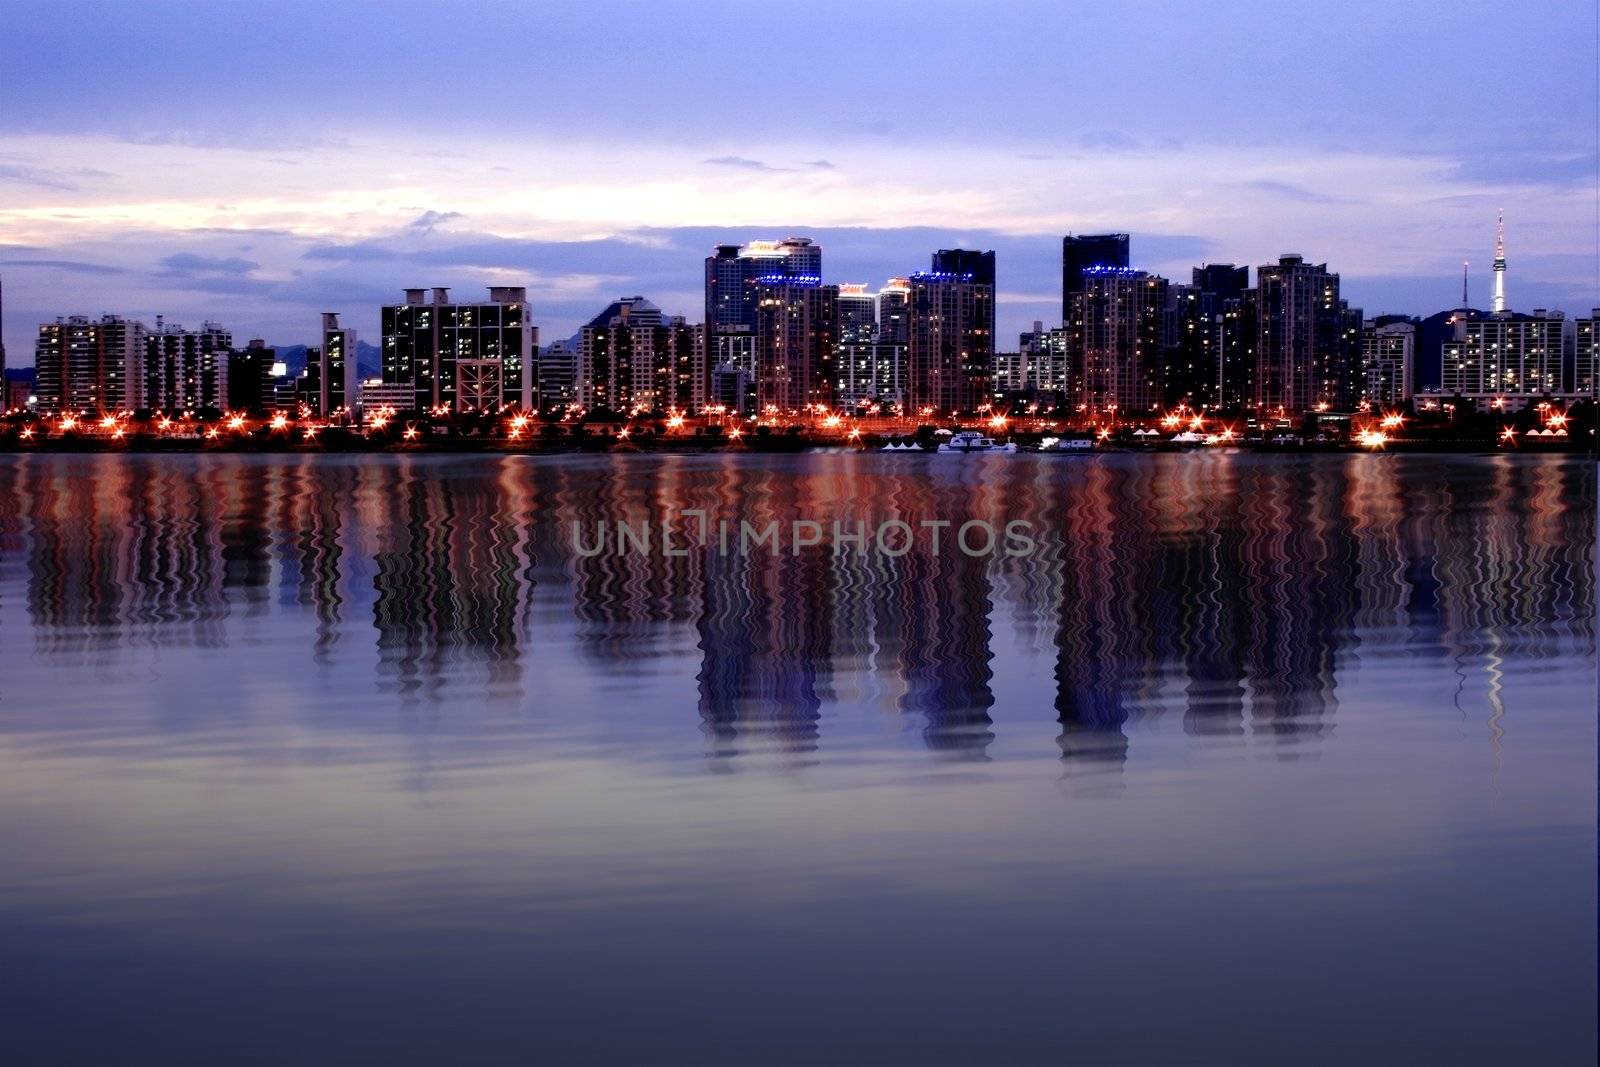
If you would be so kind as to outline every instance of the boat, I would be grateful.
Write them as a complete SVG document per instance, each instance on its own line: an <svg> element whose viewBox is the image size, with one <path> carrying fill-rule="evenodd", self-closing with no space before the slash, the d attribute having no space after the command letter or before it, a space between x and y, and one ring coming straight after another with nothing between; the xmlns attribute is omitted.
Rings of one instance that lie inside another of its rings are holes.
<svg viewBox="0 0 1600 1067"><path fill-rule="evenodd" d="M1094 449L1095 443L1092 439L1084 438L1061 438L1049 437L1042 440L1040 444L1039 451L1043 453L1077 455L1083 455L1091 453Z"/></svg>
<svg viewBox="0 0 1600 1067"><path fill-rule="evenodd" d="M962 431L951 436L949 440L938 446L938 453L1014 452L1018 450L1014 443L1001 444L975 431Z"/></svg>

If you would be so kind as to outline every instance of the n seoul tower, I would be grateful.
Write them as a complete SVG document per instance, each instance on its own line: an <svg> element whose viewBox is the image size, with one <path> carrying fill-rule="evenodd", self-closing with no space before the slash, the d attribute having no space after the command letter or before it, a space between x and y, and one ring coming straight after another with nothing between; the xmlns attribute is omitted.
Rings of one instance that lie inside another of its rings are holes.
<svg viewBox="0 0 1600 1067"><path fill-rule="evenodd" d="M1504 238L1504 214L1502 209L1498 212L1496 249L1493 263L1494 279L1493 313L1506 312L1505 279L1506 266Z"/></svg>

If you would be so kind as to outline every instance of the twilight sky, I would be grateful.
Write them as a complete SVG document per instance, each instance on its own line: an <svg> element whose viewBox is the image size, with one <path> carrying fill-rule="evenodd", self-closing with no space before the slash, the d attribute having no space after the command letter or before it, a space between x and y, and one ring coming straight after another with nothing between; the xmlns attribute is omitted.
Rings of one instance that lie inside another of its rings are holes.
<svg viewBox="0 0 1600 1067"><path fill-rule="evenodd" d="M487 284L528 284L543 342L567 335L614 297L642 293L672 312L701 319L701 262L712 244L804 233L822 242L827 280L871 282L924 267L933 248L959 245L998 250L1001 345L1036 319L1059 320L1059 235L1068 231L1130 230L1135 264L1183 281L1200 261L1261 263L1298 251L1342 273L1347 295L1369 312L1427 313L1457 304L1462 260L1472 261L1473 303L1487 305L1495 209L1507 210L1510 304L1582 310L1600 303L1596 240L1596 15L1595 4L1450 2L968 3L480 2L8 2L0 48L0 260L10 365L29 363L35 324L60 314L110 312L196 324L206 317L279 345L312 340L320 310L335 310L375 341L378 306L409 286L446 285L477 296Z"/></svg>

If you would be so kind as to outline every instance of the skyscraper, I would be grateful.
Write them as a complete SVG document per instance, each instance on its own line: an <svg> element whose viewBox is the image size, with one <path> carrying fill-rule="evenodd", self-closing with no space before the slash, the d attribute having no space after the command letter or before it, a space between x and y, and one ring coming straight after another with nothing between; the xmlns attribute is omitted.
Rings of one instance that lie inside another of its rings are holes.
<svg viewBox="0 0 1600 1067"><path fill-rule="evenodd" d="M1353 369L1359 356L1360 330L1358 314L1339 298L1339 276L1328 271L1325 264L1309 264L1299 255L1284 255L1277 264L1259 266L1257 273L1256 304L1257 336L1254 381L1254 404L1266 414L1298 415L1324 404L1338 409L1349 405L1354 382Z"/></svg>
<svg viewBox="0 0 1600 1067"><path fill-rule="evenodd" d="M839 344L869 343L877 337L877 297L868 291L864 283L843 283L838 286Z"/></svg>
<svg viewBox="0 0 1600 1067"><path fill-rule="evenodd" d="M405 303L381 308L383 384L411 384L415 398L414 411L441 407L452 412L497 409L504 404L532 411L537 388L535 359L537 328L532 325L525 287L489 287L489 301L477 303L452 303L447 288L421 289L407 289Z"/></svg>
<svg viewBox="0 0 1600 1067"><path fill-rule="evenodd" d="M906 407L913 415L926 410L940 417L956 412L970 412L989 402L992 394L994 297L993 285L977 281L971 273L930 272L913 274L909 280L909 341L907 350Z"/></svg>
<svg viewBox="0 0 1600 1067"><path fill-rule="evenodd" d="M235 412L261 414L273 409L273 366L276 361L276 351L267 347L263 339L251 339L244 349L231 351L228 355L227 409Z"/></svg>
<svg viewBox="0 0 1600 1067"><path fill-rule="evenodd" d="M180 324L168 323L158 316L154 331L146 335L146 347L143 365L143 406L156 410L175 411L224 410L227 405L228 354L232 347L232 333L214 321L205 321L199 330L185 330Z"/></svg>
<svg viewBox="0 0 1600 1067"><path fill-rule="evenodd" d="M1083 288L1071 296L1067 326L1078 403L1089 413L1134 415L1150 411L1160 403L1168 283L1165 278L1124 267L1088 267L1082 274Z"/></svg>
<svg viewBox="0 0 1600 1067"><path fill-rule="evenodd" d="M1071 294L1082 291L1084 273L1087 269L1097 267L1125 268L1129 266L1129 235L1125 233L1069 236L1063 237L1062 271L1063 283L1063 322L1069 317Z"/></svg>
<svg viewBox="0 0 1600 1067"><path fill-rule="evenodd" d="M323 417L332 417L342 412L349 413L358 403L357 341L355 330L339 326L338 313L326 312L322 316L322 342L320 357L316 413Z"/></svg>
<svg viewBox="0 0 1600 1067"><path fill-rule="evenodd" d="M1415 351L1417 324L1409 320L1383 322L1371 321L1364 324L1362 335L1362 354L1358 384L1358 398L1376 407L1389 407L1406 403L1413 396Z"/></svg>
<svg viewBox="0 0 1600 1067"><path fill-rule="evenodd" d="M1576 399L1592 400L1600 399L1600 308L1594 308L1588 317L1576 320L1572 393Z"/></svg>
<svg viewBox="0 0 1600 1067"><path fill-rule="evenodd" d="M640 296L617 299L582 328L576 365L578 401L586 407L602 407L617 411L695 411L704 406L709 385L702 326L687 324L681 316L665 320L658 306Z"/></svg>
<svg viewBox="0 0 1600 1067"><path fill-rule="evenodd" d="M816 404L834 404L836 346L838 342L838 286L823 286L818 276L777 276L766 276L757 289L755 338L757 402L760 410L797 411Z"/></svg>
<svg viewBox="0 0 1600 1067"><path fill-rule="evenodd" d="M969 275L974 282L992 287L996 285L995 252L960 249L942 249L932 254L931 269L933 273L956 275Z"/></svg>
<svg viewBox="0 0 1600 1067"><path fill-rule="evenodd" d="M143 366L147 331L143 323L107 314L97 321L84 316L60 317L53 323L39 325L35 349L36 389L39 411L105 413L137 410L145 406Z"/></svg>
<svg viewBox="0 0 1600 1067"><path fill-rule="evenodd" d="M909 280L904 278L890 278L878 293L878 337L881 341L903 344L909 343L909 301L911 289Z"/></svg>

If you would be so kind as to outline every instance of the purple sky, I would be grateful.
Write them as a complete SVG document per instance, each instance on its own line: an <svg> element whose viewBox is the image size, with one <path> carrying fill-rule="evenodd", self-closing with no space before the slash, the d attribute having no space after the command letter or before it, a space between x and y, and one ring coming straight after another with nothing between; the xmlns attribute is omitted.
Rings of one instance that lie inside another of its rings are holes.
<svg viewBox="0 0 1600 1067"><path fill-rule="evenodd" d="M1199 261L1264 263L1289 250L1329 262L1367 312L1434 312L1459 300L1461 261L1471 260L1475 304L1486 304L1495 209L1507 210L1511 305L1583 311L1596 304L1596 10L1563 3L1042 4L680 3L50 3L10 0L0 43L0 259L11 365L28 362L36 323L60 314L111 312L192 323L209 318L280 345L310 340L320 311L335 310L375 341L378 306L409 286L528 284L545 341L566 335L615 296L644 293L670 311L700 318L700 263L713 243L805 233L824 244L827 279L871 283L924 266L932 249L959 244L998 250L1001 344L1033 321L1059 317L1059 236L1066 231L1130 230L1136 264L1182 280Z"/></svg>

